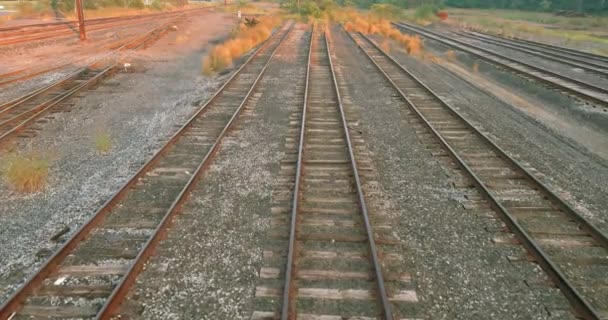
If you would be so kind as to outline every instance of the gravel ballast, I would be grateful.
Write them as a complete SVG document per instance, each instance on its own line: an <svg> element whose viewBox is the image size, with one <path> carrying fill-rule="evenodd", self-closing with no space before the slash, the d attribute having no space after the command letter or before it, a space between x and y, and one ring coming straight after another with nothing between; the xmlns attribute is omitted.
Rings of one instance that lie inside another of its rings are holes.
<svg viewBox="0 0 608 320"><path fill-rule="evenodd" d="M301 107L302 99L297 93L298 81L285 81L285 75L290 75L290 79L301 79L305 71L304 61L295 58L307 50L308 38L305 24L294 30L272 60L244 112L237 121L237 130L229 132L223 141L220 149L208 170L204 172L198 185L164 241L159 246L157 252L140 275L126 302L127 307L122 311L130 317L144 319L249 319L253 306L253 295L262 257L262 250L269 227L271 196L275 179L280 169L280 162L284 157L284 142L289 129L289 114Z"/></svg>
<svg viewBox="0 0 608 320"><path fill-rule="evenodd" d="M51 159L48 185L45 191L29 195L16 194L4 183L0 188L0 223L3 227L0 233L0 289L1 302L66 239L104 203L154 152L214 91L225 77L213 78L204 77L200 74L202 54L210 47L211 40L227 37L235 21L224 13L208 14L204 20L196 19L180 25L178 31L167 35L147 50L140 52L131 60L136 72L118 74L78 101L70 112L54 114L49 122L38 127L42 128L34 138L17 141L16 149L22 152L38 152ZM108 155L101 155L94 147L94 136L104 132L112 138L112 149ZM50 240L56 233L68 227L70 231L55 242Z"/></svg>
<svg viewBox="0 0 608 320"><path fill-rule="evenodd" d="M394 50L390 53L401 63L439 95L454 106L464 117L486 132L495 143L529 169L536 170L536 177L567 201L580 213L606 232L608 228L608 197L608 183L608 159L603 157L608 151L608 146L605 139L593 145L595 149L591 149L584 145L586 141L605 135L606 128L600 130L602 123L608 120L608 115L594 111L595 124L579 115L584 112L578 102L542 87L534 82L528 82L515 75L500 71L491 65L476 61L479 65L479 72L474 74L483 82L494 82L510 91L520 99L527 100L536 107L548 113L544 113L520 109L498 98L491 92L480 90L477 82L458 76L439 65L410 58L401 50ZM456 60L449 62L467 70L471 70L472 61L465 55L457 55ZM569 123L566 127L555 125L552 117L557 114L560 120ZM428 48L437 53L440 49L430 41L426 41ZM591 131L578 131L579 126ZM569 130L577 133L571 135Z"/></svg>
<svg viewBox="0 0 608 320"><path fill-rule="evenodd" d="M494 245L491 240L500 225L494 220L479 217L464 209L465 192L452 186L452 179L457 175L432 156L428 146L421 141L408 121L412 116L405 104L396 97L396 93L346 34L335 32L334 38L339 64L346 79L356 79L349 82L347 86L354 110L360 117L359 129L367 143L377 167L379 179L384 195L396 210L392 224L407 251L404 253L415 271L414 279L425 316L431 319L528 319L572 318L570 314L546 311L557 305L567 303L559 291L545 286L530 286L525 282L544 277L542 270L532 263L512 263L505 256L513 250L517 251L520 247Z"/></svg>

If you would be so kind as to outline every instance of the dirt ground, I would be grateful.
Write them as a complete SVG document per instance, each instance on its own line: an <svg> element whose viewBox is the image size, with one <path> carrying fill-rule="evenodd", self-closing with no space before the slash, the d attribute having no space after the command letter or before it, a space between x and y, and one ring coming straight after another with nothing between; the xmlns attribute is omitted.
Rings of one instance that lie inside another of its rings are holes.
<svg viewBox="0 0 608 320"><path fill-rule="evenodd" d="M26 80L12 83L2 86L0 92L0 103L4 103L49 84L77 70L83 66L109 54L113 50L109 47L126 41L151 30L168 22L170 19L160 19L153 21L136 23L125 26L92 31L88 33L88 39L84 42L79 41L76 34L69 36L20 44L5 46L0 47L0 53L3 57L0 67L0 74L7 74L16 70L28 69L23 75L48 69L57 66L68 65ZM181 43L186 36L182 34L180 39Z"/></svg>
<svg viewBox="0 0 608 320"><path fill-rule="evenodd" d="M198 105L212 94L226 76L206 77L201 74L201 62L203 55L213 43L226 38L236 22L230 14L214 12L205 14L178 25L178 31L168 34L151 47L136 54L131 61L136 72L118 74L87 94L77 102L70 112L53 115L54 119L41 126L41 130L35 138L18 141L16 148L24 153L32 150L48 154L52 160L46 191L26 196L15 194L5 185L0 186L0 223L3 227L0 233L0 283L2 300L24 280L60 243L49 240L55 233L67 226L73 232L96 211L99 206L123 184L153 153L196 109ZM100 155L94 147L93 138L101 132L107 133L112 139L112 151L107 155Z"/></svg>

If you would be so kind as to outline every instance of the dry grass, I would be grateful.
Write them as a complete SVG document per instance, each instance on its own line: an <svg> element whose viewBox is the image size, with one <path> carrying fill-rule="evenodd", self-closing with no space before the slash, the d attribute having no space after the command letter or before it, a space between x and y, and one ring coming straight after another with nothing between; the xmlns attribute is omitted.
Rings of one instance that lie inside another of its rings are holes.
<svg viewBox="0 0 608 320"><path fill-rule="evenodd" d="M108 154L111 150L113 145L111 136L106 132L101 131L96 133L93 137L93 143L95 148L97 152L103 155L104 155Z"/></svg>
<svg viewBox="0 0 608 320"><path fill-rule="evenodd" d="M233 37L222 44L218 45L211 49L209 54L203 58L203 63L202 72L207 75L220 71L231 65L234 61L266 40L272 34L272 29L281 23L282 19L276 16L268 16L260 19L259 23L252 27L247 27L240 23L237 28L233 33Z"/></svg>
<svg viewBox="0 0 608 320"><path fill-rule="evenodd" d="M455 52L453 50L449 50L445 52L445 58L449 61L453 61L455 58Z"/></svg>
<svg viewBox="0 0 608 320"><path fill-rule="evenodd" d="M180 7L176 7L166 3L160 9L152 6L141 8L133 8L120 6L114 7L101 7L93 9L85 9L85 18L89 19L122 16L143 15L141 14L157 13L160 11L173 11L201 7L207 5L191 4ZM48 1L11 1L14 5L9 9L17 11L8 15L0 17L0 23L15 19L25 19L54 20L54 13ZM67 19L76 20L78 15L73 11L62 12ZM0 4L9 3L9 1L0 1Z"/></svg>
<svg viewBox="0 0 608 320"><path fill-rule="evenodd" d="M3 159L3 168L2 172L6 183L14 190L24 193L29 193L43 190L46 186L50 164L50 159L47 157L35 152L33 152L26 154L15 154L9 155Z"/></svg>
<svg viewBox="0 0 608 320"><path fill-rule="evenodd" d="M471 9L450 9L448 23L464 27L470 27L494 34L510 37L517 37L560 45L570 46L577 49L608 55L608 17L558 17L549 13L520 11L516 10L493 10Z"/></svg>
<svg viewBox="0 0 608 320"><path fill-rule="evenodd" d="M342 22L345 30L351 32L351 31L358 32L369 35L380 35L386 39L390 39L398 43L404 47L409 54L418 56L422 55L423 48L421 39L417 36L410 36L402 33L393 27L388 20L372 15L365 15L353 10L346 9L339 12L332 13L332 17L335 21Z"/></svg>

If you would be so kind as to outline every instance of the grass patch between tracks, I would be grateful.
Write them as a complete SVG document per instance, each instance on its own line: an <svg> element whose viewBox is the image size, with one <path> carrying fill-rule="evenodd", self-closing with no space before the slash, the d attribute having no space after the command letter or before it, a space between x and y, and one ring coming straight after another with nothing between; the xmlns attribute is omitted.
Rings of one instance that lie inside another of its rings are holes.
<svg viewBox="0 0 608 320"><path fill-rule="evenodd" d="M97 152L103 155L105 155L109 154L113 146L112 139L108 133L106 132L101 131L94 134L93 139L93 143Z"/></svg>
<svg viewBox="0 0 608 320"><path fill-rule="evenodd" d="M29 193L43 190L46 186L50 164L50 158L37 152L31 152L26 154L12 154L5 157L2 164L2 174L6 182L10 188L16 191L24 193Z"/></svg>
<svg viewBox="0 0 608 320"><path fill-rule="evenodd" d="M209 75L222 70L232 65L234 61L260 44L270 37L272 30L280 24L283 20L280 16L266 16L258 19L256 25L245 25L245 19L232 31L232 37L225 42L214 47L210 50L208 55L203 58L202 71L204 74Z"/></svg>

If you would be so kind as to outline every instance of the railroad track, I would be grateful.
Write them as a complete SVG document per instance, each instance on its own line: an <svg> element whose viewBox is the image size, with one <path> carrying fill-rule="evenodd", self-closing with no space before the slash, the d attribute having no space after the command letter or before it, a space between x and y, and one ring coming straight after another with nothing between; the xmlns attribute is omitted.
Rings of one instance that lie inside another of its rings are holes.
<svg viewBox="0 0 608 320"><path fill-rule="evenodd" d="M98 58L88 56L75 60L72 58L64 59L50 65L45 64L39 65L29 66L25 68L16 69L0 74L0 87L17 82L29 79L36 76L56 70L62 69L74 65L86 65L86 61L94 61ZM148 31L141 34L137 34L117 40L105 41L91 50L97 52L103 52L109 50L115 50L123 47L133 41L152 31ZM166 24L161 24L157 27L151 29L153 30L164 27L166 28ZM169 23L177 21L176 19L168 21ZM105 56L105 54L99 55L98 53L97 57ZM182 18L180 15L175 18Z"/></svg>
<svg viewBox="0 0 608 320"><path fill-rule="evenodd" d="M4 143L14 136L25 136L30 137L36 135L36 129L29 127L47 113L68 109L75 103L70 98L82 91L92 87L115 71L117 67L132 51L145 47L168 31L175 21L171 20L170 22L153 29L145 33L132 38L118 48L98 58L76 71L53 83L8 102L0 105L0 144Z"/></svg>
<svg viewBox="0 0 608 320"><path fill-rule="evenodd" d="M181 208L202 172L209 164L220 143L241 112L278 48L291 30L292 26L285 25L262 45L164 146L115 194L32 276L6 302L0 309L0 319L65 318L108 319L115 313L125 295L175 215Z"/></svg>
<svg viewBox="0 0 608 320"><path fill-rule="evenodd" d="M395 26L408 32L414 33L436 41L444 45L472 55L504 68L515 72L529 78L534 79L550 86L560 91L566 92L593 104L605 107L608 107L608 89L585 82L523 62L497 53L490 50L455 39L446 37L438 33L403 23L393 23Z"/></svg>
<svg viewBox="0 0 608 320"><path fill-rule="evenodd" d="M544 59L553 61L568 65L588 72L597 74L608 78L608 64L595 63L595 62L579 58L575 56L563 53L552 52L541 47L525 44L521 44L515 41L491 36L475 32L457 32L457 34L465 37L471 39L485 43L491 44L518 51L543 58Z"/></svg>
<svg viewBox="0 0 608 320"><path fill-rule="evenodd" d="M45 24L41 27L34 25L20 27L8 28L4 30L0 29L0 46L4 46L53 38L74 35L78 35L77 23L71 22L58 22L60 23ZM200 8L171 12L159 13L144 15L103 18L86 20L87 31L92 31L148 22L157 21L160 19L169 19L186 14L193 14L208 10L208 8ZM27 30L32 28L36 30Z"/></svg>
<svg viewBox="0 0 608 320"><path fill-rule="evenodd" d="M304 85L302 112L294 132L296 136L286 142L296 146L295 159L291 158L289 171L294 181L288 206L275 210L271 223L279 230L272 237L272 246L265 253L265 265L260 272L261 279L256 289L256 310L251 319L325 319L329 320L348 319L387 319L406 318L404 314L417 300L416 292L412 290L409 275L386 273L383 269L381 258L390 259L391 240L378 235L373 231L361 184L360 169L355 158L355 147L350 136L330 54L327 36L323 31L313 30L308 56L306 79Z"/></svg>
<svg viewBox="0 0 608 320"><path fill-rule="evenodd" d="M473 32L497 39L510 41L514 43L525 45L529 45L537 49L542 48L543 52L556 53L562 53L571 56L582 58L588 61L593 61L604 65L608 64L608 56L600 55L574 49L566 47L554 45L533 41L528 40L516 37L505 37L494 35L489 33L474 29L467 29Z"/></svg>
<svg viewBox="0 0 608 320"><path fill-rule="evenodd" d="M608 284L606 276L608 260L608 238L558 196L538 180L528 171L464 118L450 105L437 95L426 85L386 53L373 41L361 34L349 33L354 41L406 102L428 130L444 148L455 163L469 178L492 207L477 209L496 213L528 252L569 300L576 315L584 319L608 319Z"/></svg>

